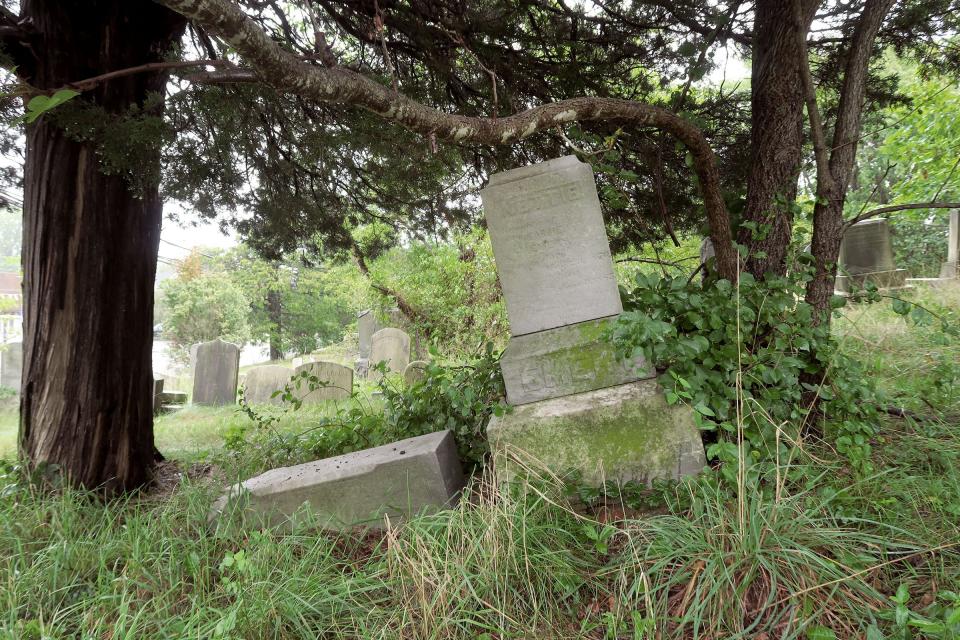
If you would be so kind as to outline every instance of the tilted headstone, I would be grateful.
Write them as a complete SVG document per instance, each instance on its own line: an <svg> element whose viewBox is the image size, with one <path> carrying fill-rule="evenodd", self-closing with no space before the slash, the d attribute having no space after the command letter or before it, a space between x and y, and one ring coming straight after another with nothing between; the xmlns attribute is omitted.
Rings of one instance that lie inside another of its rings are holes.
<svg viewBox="0 0 960 640"><path fill-rule="evenodd" d="M192 403L196 405L215 406L230 405L236 403L240 349L237 345L217 339L213 341L196 345Z"/></svg>
<svg viewBox="0 0 960 640"><path fill-rule="evenodd" d="M23 347L22 342L11 342L0 346L0 385L14 389L19 394L21 386L23 351Z"/></svg>
<svg viewBox="0 0 960 640"><path fill-rule="evenodd" d="M294 394L305 404L312 404L330 400L348 399L352 393L353 383L353 370L349 367L330 362L317 361L306 363L295 369ZM308 378L300 378L302 372L307 372ZM318 381L312 382L308 377L315 377ZM317 387L311 391L311 382Z"/></svg>
<svg viewBox="0 0 960 640"><path fill-rule="evenodd" d="M579 470L584 480L596 484L606 479L649 481L657 477L672 477L700 470L705 462L702 443L689 408L667 405L652 369L640 357L624 361L605 337L622 308L592 169L572 156L493 175L481 195L512 334L500 362L511 412L492 419L487 432L496 451L523 450L557 471Z"/></svg>
<svg viewBox="0 0 960 640"><path fill-rule="evenodd" d="M378 331L372 336L371 342L370 363L371 367L382 361L386 362L388 371L402 373L410 361L410 347L411 343L409 335L400 329L392 328L386 328ZM380 373L371 369L370 374L371 379L379 379Z"/></svg>
<svg viewBox="0 0 960 640"><path fill-rule="evenodd" d="M948 244L947 261L941 265L940 278L955 278L960 277L960 268L957 267L960 262L960 210L951 210L949 216L949 229Z"/></svg>
<svg viewBox="0 0 960 640"><path fill-rule="evenodd" d="M160 397L163 392L165 382L164 378L154 378L153 393L153 408L154 414L158 413L162 405L161 397Z"/></svg>
<svg viewBox="0 0 960 640"><path fill-rule="evenodd" d="M404 381L406 386L411 386L424 379L426 375L426 370L429 363L422 360L417 360L409 363L404 370Z"/></svg>
<svg viewBox="0 0 960 640"><path fill-rule="evenodd" d="M232 487L213 505L212 516L217 517L229 512L231 503L236 500L246 500L245 506L271 525L283 523L303 509L305 504L320 520L321 526L332 529L343 529L358 525L383 526L385 514L392 523L427 510L433 511L454 506L465 483L452 431L441 431L362 451L290 467L274 469Z"/></svg>
<svg viewBox="0 0 960 640"><path fill-rule="evenodd" d="M245 401L250 404L264 404L268 403L279 405L283 403L282 394L274 396L275 391L283 391L289 383L294 373L293 369L279 365L261 365L248 370L242 385L244 392Z"/></svg>
<svg viewBox="0 0 960 640"><path fill-rule="evenodd" d="M862 221L851 226L845 231L840 250L838 275L834 286L838 292L846 293L855 287L861 287L868 282L885 289L904 287L907 275L906 270L895 268L893 250L888 221L884 219L872 219Z"/></svg>

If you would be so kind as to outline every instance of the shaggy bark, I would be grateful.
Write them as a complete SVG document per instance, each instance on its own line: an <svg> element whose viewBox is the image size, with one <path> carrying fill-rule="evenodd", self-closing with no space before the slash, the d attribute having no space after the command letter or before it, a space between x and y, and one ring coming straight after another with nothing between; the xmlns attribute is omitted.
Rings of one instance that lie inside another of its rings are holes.
<svg viewBox="0 0 960 640"><path fill-rule="evenodd" d="M815 276L808 284L805 299L819 312L815 316L819 322L825 317L833 292L840 246L844 228L843 209L847 190L853 171L858 140L860 135L868 69L877 32L895 0L868 0L853 35L847 57L833 138L827 163L825 143L817 141L825 139L816 108L810 110L818 169L816 199L811 250L815 260ZM806 90L808 104L817 105L811 82Z"/></svg>
<svg viewBox="0 0 960 640"><path fill-rule="evenodd" d="M161 220L161 205L156 186L137 197L129 191L123 177L103 175L98 164L96 143L71 139L49 116L27 126L24 203L24 352L19 443L21 454L33 468L51 464L72 483L111 492L133 489L148 480L154 458L152 402L152 332L153 290ZM186 22L181 17L146 0L100 0L82 3L47 0L23 0L23 18L35 33L37 58L26 80L40 89L57 89L74 80L111 70L156 61L179 37ZM101 84L83 98L111 113L120 113L165 88L166 74L142 73ZM158 178L159 157L153 170Z"/></svg>
<svg viewBox="0 0 960 640"><path fill-rule="evenodd" d="M801 77L801 60L805 53L805 40L818 4L818 0L799 0L799 12L795 11L793 2L780 0L758 0L755 5L751 84L751 149L744 220L756 223L758 228L768 226L767 234L754 239L749 228L741 228L738 241L752 250L744 268L758 278L767 273L782 275L786 272L786 255L792 233L793 213L803 149L803 115L804 93Z"/></svg>
<svg viewBox="0 0 960 640"><path fill-rule="evenodd" d="M501 118L472 117L446 113L433 109L344 67L327 67L308 64L282 49L236 5L228 0L156 0L162 4L182 14L231 45L255 71L263 82L278 90L321 101L359 106L423 135L456 142L496 145L511 144L543 130L573 122L600 121L619 121L636 126L646 126L665 131L682 143L690 151L703 195L712 240L715 246L717 270L723 278L735 279L737 272L737 256L733 247L728 214L722 195L715 154L700 129L670 111L642 103L619 99L583 97L548 104Z"/></svg>

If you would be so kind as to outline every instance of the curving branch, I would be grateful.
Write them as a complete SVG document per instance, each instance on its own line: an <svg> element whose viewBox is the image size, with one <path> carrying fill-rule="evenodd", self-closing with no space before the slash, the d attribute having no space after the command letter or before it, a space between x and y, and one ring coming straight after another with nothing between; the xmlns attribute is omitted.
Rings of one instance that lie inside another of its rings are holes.
<svg viewBox="0 0 960 640"><path fill-rule="evenodd" d="M690 151L702 193L716 255L717 270L721 276L733 280L737 274L737 256L732 241L729 216L722 195L715 154L701 131L691 123L665 109L625 99L581 97L548 104L496 119L446 113L422 104L363 75L342 67L325 67L309 64L283 49L273 40L231 0L155 0L161 4L189 18L209 32L219 36L237 51L263 82L280 91L320 101L358 106L423 135L458 143L470 143L495 146L515 143L541 131L574 122L616 121L655 128L669 133Z"/></svg>
<svg viewBox="0 0 960 640"><path fill-rule="evenodd" d="M906 210L927 209L960 209L960 203L956 202L921 202L919 203L907 203L903 204L889 205L873 209L860 214L848 220L844 224L844 229L856 223L874 216Z"/></svg>

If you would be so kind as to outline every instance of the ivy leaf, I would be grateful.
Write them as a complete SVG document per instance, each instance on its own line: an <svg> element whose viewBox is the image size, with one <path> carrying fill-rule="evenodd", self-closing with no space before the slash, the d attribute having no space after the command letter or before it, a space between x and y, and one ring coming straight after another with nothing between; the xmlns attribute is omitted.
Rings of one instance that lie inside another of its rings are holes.
<svg viewBox="0 0 960 640"><path fill-rule="evenodd" d="M32 123L45 113L66 102L79 95L79 92L67 89L62 89L50 96L42 95L38 95L32 98L27 104L27 111L24 117L26 123Z"/></svg>

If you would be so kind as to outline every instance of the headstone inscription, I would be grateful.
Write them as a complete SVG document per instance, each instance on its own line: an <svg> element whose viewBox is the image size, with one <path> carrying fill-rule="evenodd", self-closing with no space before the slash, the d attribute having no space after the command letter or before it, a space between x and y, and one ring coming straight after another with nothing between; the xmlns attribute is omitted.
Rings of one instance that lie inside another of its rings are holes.
<svg viewBox="0 0 960 640"><path fill-rule="evenodd" d="M949 229L948 244L947 261L941 265L940 278L945 278L950 279L960 277L960 269L958 269L958 262L960 262L960 210L951 210L949 216Z"/></svg>
<svg viewBox="0 0 960 640"><path fill-rule="evenodd" d="M219 517L231 501L246 500L248 508L270 525L280 524L297 515L306 504L318 518L321 526L331 529L343 529L358 525L382 526L385 514L393 521L428 510L437 510L454 506L465 483L453 433L448 430L403 440L379 447L295 466L274 469L232 487L213 506L211 517Z"/></svg>
<svg viewBox="0 0 960 640"><path fill-rule="evenodd" d="M901 288L906 285L907 272L903 269L897 269L894 263L893 250L888 221L884 219L871 219L859 222L849 227L844 233L839 256L839 272L835 282L835 290L840 293L849 293L854 287L860 287L869 282L880 288L887 289Z"/></svg>
<svg viewBox="0 0 960 640"><path fill-rule="evenodd" d="M294 381L295 393L303 404L312 404L330 400L348 399L352 393L353 381L353 370L345 366L331 362L316 361L306 363L296 368L294 375L298 378ZM303 372L307 372L307 378L299 378ZM317 387L311 391L311 386ZM309 380L316 377L316 381Z"/></svg>
<svg viewBox="0 0 960 640"><path fill-rule="evenodd" d="M705 462L701 440L689 408L667 405L652 369L641 359L621 360L604 336L622 309L610 252L591 167L570 156L493 175L481 195L511 328L511 337L500 363L512 412L492 419L487 432L495 450L522 449L555 470L578 470L588 482L599 483L605 478L644 481L699 471Z"/></svg>
<svg viewBox="0 0 960 640"><path fill-rule="evenodd" d="M250 404L272 404L279 405L283 403L282 395L273 396L275 392L284 390L294 373L293 369L279 365L262 365L250 369L247 373L242 385L244 392L244 400Z"/></svg>
<svg viewBox="0 0 960 640"><path fill-rule="evenodd" d="M217 339L213 341L196 345L192 402L197 405L214 406L230 405L236 403L240 349L237 345Z"/></svg>
<svg viewBox="0 0 960 640"><path fill-rule="evenodd" d="M371 367L382 361L386 362L387 370L391 372L403 373L410 360L410 347L411 343L409 335L400 329L392 328L385 328L376 332L371 339L370 362ZM368 376L375 381L382 375L378 371L371 369Z"/></svg>
<svg viewBox="0 0 960 640"><path fill-rule="evenodd" d="M21 385L23 350L22 342L11 342L0 346L0 385L13 389L19 394Z"/></svg>

